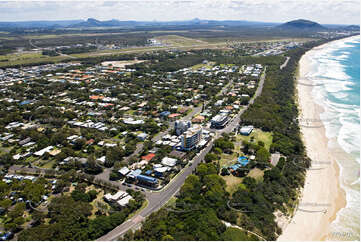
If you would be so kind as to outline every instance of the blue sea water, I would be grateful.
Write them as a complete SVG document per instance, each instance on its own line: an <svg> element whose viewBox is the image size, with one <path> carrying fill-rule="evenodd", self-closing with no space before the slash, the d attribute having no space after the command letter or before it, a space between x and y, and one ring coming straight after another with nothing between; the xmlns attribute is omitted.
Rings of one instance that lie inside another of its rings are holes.
<svg viewBox="0 0 361 242"><path fill-rule="evenodd" d="M317 84L313 89L313 95L318 103L326 110L320 115L326 130L326 136L330 139L329 146L330 150L335 152L334 156L340 167L340 183L346 194L347 206L338 212L336 220L331 225L331 231L336 232L327 240L341 240L345 241L352 240L360 241L360 36L356 36L349 38L335 41L327 44L318 50L311 56L312 70L307 76ZM337 151L336 147L341 147L342 152Z"/></svg>

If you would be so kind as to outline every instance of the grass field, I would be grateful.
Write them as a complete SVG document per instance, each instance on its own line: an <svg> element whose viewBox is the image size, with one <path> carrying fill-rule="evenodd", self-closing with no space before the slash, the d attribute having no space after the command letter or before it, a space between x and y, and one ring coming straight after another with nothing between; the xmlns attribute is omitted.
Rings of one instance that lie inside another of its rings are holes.
<svg viewBox="0 0 361 242"><path fill-rule="evenodd" d="M54 56L54 57L42 55L40 52L26 53L22 54L16 53L5 55L0 56L0 67L7 66L21 65L28 64L40 64L44 62L58 62L71 59L73 60L84 58L101 56L122 54L135 53L140 53L149 51L166 50L176 48L180 50L203 49L207 48L212 49L216 49L223 48L228 44L224 42L222 43L210 43L203 41L195 39L188 38L175 35L167 35L161 37L162 39L170 44L170 46L158 47L150 47L128 48L117 50L105 50L89 52L87 53L73 54L66 56ZM73 57L74 59L70 58Z"/></svg>
<svg viewBox="0 0 361 242"><path fill-rule="evenodd" d="M31 53L27 52L22 54L16 53L5 55L0 55L0 67L4 66L30 64L34 63L35 64L39 63L52 61L57 62L67 59L68 59L68 57L62 56L54 56L54 57L42 55L40 52L33 52Z"/></svg>
<svg viewBox="0 0 361 242"><path fill-rule="evenodd" d="M194 71L195 70L203 68L203 67L209 69L213 68L213 66L217 63L213 62L209 62L208 64L201 64L203 63L195 65L191 67Z"/></svg>
<svg viewBox="0 0 361 242"><path fill-rule="evenodd" d="M52 160L48 162L41 166L41 168L51 169L55 163L55 160Z"/></svg>
<svg viewBox="0 0 361 242"><path fill-rule="evenodd" d="M273 140L272 133L273 132L265 132L259 129L254 129L252 133L249 136L237 135L237 141L240 140L249 142L252 136L253 138L254 136L254 143L258 144L258 141L263 141L267 150L269 150L270 146L272 143L272 138Z"/></svg>
<svg viewBox="0 0 361 242"><path fill-rule="evenodd" d="M229 176L222 176L222 177L226 182L227 188L226 186L226 191L232 194L237 190L243 179L243 178L236 177L232 175L227 175Z"/></svg>
<svg viewBox="0 0 361 242"><path fill-rule="evenodd" d="M189 38L177 35L166 35L162 36L159 36L154 39L161 41L164 44L175 46L194 45L204 44L208 44L208 42L201 40Z"/></svg>
<svg viewBox="0 0 361 242"><path fill-rule="evenodd" d="M93 219L96 217L95 213L96 213L98 209L96 205L97 202L100 202L107 205L108 210L111 207L108 204L103 201L104 191L105 190L100 189L96 189L94 185L90 185L92 186L87 187L86 192L90 191L91 190L96 190L98 193L96 198L90 203L92 206L92 212L91 210L92 215L88 218Z"/></svg>
<svg viewBox="0 0 361 242"><path fill-rule="evenodd" d="M237 162L238 157L236 153L236 152L231 153L233 154L227 154L223 153L221 154L220 165L221 167L228 166L235 164L236 160Z"/></svg>
<svg viewBox="0 0 361 242"><path fill-rule="evenodd" d="M251 177L257 180L258 181L262 181L263 179L264 171L260 170L262 169L255 168L253 169L249 172L247 176L250 177Z"/></svg>
<svg viewBox="0 0 361 242"><path fill-rule="evenodd" d="M15 53L4 55L0 55L0 60L4 60L5 59L10 61L23 60L28 59L39 58L43 56L40 52L36 51L33 52Z"/></svg>

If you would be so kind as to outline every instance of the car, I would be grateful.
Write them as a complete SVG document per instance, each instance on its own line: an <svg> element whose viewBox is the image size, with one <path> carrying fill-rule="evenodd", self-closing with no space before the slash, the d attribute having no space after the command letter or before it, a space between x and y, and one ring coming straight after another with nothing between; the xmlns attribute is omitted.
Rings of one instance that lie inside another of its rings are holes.
<svg viewBox="0 0 361 242"><path fill-rule="evenodd" d="M139 188L137 187L134 188L137 190L139 190Z"/></svg>
<svg viewBox="0 0 361 242"><path fill-rule="evenodd" d="M146 190L142 188L142 189L140 190L145 192Z"/></svg>
<svg viewBox="0 0 361 242"><path fill-rule="evenodd" d="M129 187L131 187L131 185L129 184L125 184Z"/></svg>

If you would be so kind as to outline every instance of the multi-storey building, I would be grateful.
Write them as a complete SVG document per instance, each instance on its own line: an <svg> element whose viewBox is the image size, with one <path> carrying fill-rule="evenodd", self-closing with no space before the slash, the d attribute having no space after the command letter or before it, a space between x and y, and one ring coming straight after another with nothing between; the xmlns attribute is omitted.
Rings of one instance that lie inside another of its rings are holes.
<svg viewBox="0 0 361 242"><path fill-rule="evenodd" d="M189 128L186 132L185 131L181 137L181 146L183 150L190 150L194 149L201 140L202 136L202 128L200 125L196 125L191 128Z"/></svg>
<svg viewBox="0 0 361 242"><path fill-rule="evenodd" d="M189 121L177 120L176 122L175 120L174 127L175 131L177 135L181 135L182 134L186 131L191 127L191 122Z"/></svg>

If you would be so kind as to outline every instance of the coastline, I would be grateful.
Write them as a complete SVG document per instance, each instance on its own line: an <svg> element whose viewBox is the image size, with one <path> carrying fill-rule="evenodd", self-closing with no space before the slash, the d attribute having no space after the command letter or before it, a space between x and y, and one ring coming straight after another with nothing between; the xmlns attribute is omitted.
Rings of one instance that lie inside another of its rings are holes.
<svg viewBox="0 0 361 242"><path fill-rule="evenodd" d="M297 91L297 99L299 111L299 119L303 125L300 125L302 139L306 148L307 155L312 161L312 169L307 170L304 189L303 188L299 203L299 208L294 215L288 224L282 228L283 232L278 239L279 241L302 240L321 240L332 239L332 231L330 231L330 225L336 218L337 212L346 206L346 192L341 188L340 181L340 168L332 154L334 152L328 146L329 140L326 136L326 131L320 120L320 115L324 110L321 106L317 104L312 94L312 80L308 80L306 76L311 67L309 56L313 52L323 48L326 43L307 52L302 56L299 62L298 82L296 87Z"/></svg>

